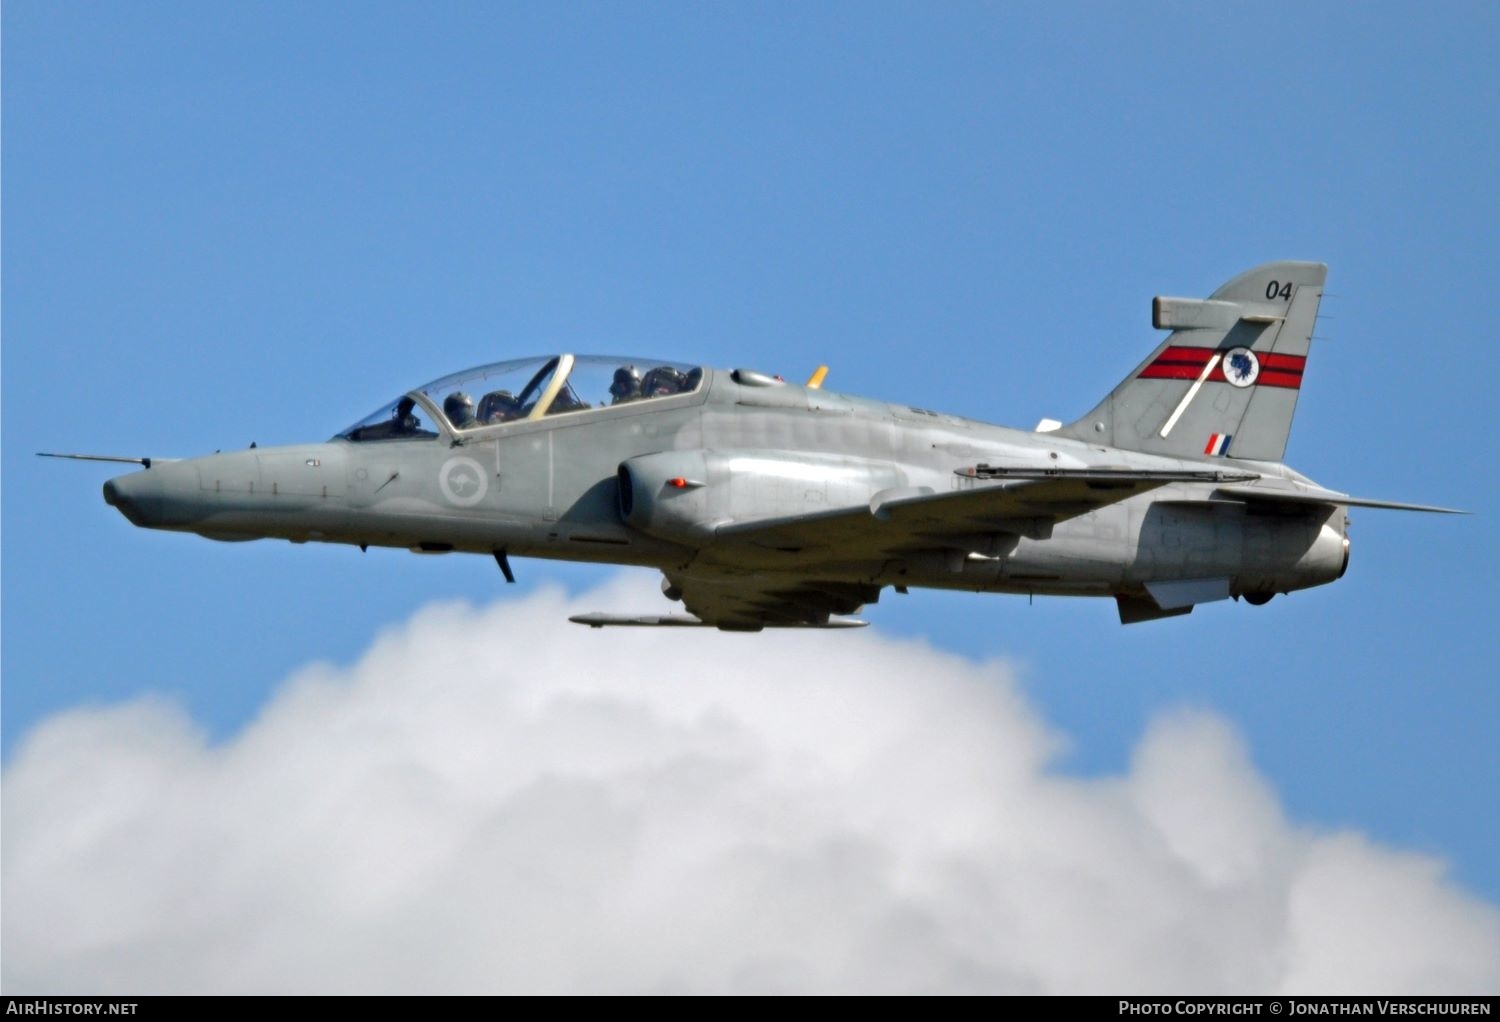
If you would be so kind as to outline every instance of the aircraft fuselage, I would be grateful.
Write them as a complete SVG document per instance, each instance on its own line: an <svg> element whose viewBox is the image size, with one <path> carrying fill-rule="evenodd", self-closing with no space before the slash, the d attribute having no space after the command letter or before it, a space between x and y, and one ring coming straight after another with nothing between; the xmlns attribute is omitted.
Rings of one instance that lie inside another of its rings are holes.
<svg viewBox="0 0 1500 1022"><path fill-rule="evenodd" d="M1229 578L1232 594L1269 594L1320 585L1340 576L1348 558L1343 507L1269 513L1248 504L1205 500L1206 483L1175 483L1061 520L976 522L974 532L870 555L831 544L785 548L719 541L725 527L806 516L872 503L883 494L954 491L983 484L956 471L957 466L995 465L1047 469L1108 468L1150 470L1203 469L1205 462L1140 453L781 383L750 385L725 372L709 372L695 393L458 433L442 427L436 436L261 448L168 462L108 481L104 496L138 526L193 532L222 541L266 538L559 559L762 576L785 572L848 583L1059 595L1141 594L1147 582ZM621 465L645 465L648 493L630 493L632 507L622 505ZM1257 474L1303 481L1279 463L1253 463Z"/></svg>

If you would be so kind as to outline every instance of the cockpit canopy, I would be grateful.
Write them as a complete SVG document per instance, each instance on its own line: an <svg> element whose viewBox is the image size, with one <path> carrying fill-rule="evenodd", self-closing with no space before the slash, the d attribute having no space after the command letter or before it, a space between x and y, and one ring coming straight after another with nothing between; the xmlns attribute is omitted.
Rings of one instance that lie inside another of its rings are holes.
<svg viewBox="0 0 1500 1022"><path fill-rule="evenodd" d="M338 434L340 438L355 441L436 437L439 415L453 431L462 432L691 393L702 385L703 368L654 359L564 354L494 363L441 378L404 395Z"/></svg>

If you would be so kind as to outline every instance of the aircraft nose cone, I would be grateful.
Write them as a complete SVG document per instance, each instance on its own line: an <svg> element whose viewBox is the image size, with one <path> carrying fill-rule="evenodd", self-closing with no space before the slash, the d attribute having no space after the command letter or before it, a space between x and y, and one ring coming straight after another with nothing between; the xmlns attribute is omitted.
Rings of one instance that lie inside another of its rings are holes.
<svg viewBox="0 0 1500 1022"><path fill-rule="evenodd" d="M140 477L145 476L146 471L111 479L103 485L103 497L107 504L118 509L132 524L139 526L147 526L151 524L151 516L148 512L149 501Z"/></svg>

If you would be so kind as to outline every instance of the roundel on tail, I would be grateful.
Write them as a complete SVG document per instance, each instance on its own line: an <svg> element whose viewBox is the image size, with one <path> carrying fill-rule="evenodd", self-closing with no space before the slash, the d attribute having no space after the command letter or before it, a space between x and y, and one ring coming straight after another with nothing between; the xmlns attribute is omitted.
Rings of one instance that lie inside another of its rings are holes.
<svg viewBox="0 0 1500 1022"><path fill-rule="evenodd" d="M1245 347L1236 347L1225 353L1223 361L1223 372L1226 380L1233 386L1242 388L1254 385L1260 373L1260 361L1254 352Z"/></svg>

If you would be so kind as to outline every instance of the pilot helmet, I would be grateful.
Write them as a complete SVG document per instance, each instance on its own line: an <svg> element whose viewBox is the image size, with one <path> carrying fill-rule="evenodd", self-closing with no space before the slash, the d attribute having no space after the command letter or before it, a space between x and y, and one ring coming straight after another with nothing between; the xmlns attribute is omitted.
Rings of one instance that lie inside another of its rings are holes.
<svg viewBox="0 0 1500 1022"><path fill-rule="evenodd" d="M487 394L480 400L477 416L481 424L489 424L508 421L515 417L518 407L515 396L508 390L499 390Z"/></svg>
<svg viewBox="0 0 1500 1022"><path fill-rule="evenodd" d="M682 390L685 377L680 371L671 366L661 366L651 370L646 379L644 389L646 397L664 396L677 393Z"/></svg>
<svg viewBox="0 0 1500 1022"><path fill-rule="evenodd" d="M616 370L613 377L613 381L609 389L611 394L614 398L619 399L639 394L641 385L641 376L639 371L634 365L620 367Z"/></svg>
<svg viewBox="0 0 1500 1022"><path fill-rule="evenodd" d="M418 421L413 414L415 403L413 398L408 395L402 397L398 402L392 416L397 425L403 428L416 428Z"/></svg>
<svg viewBox="0 0 1500 1022"><path fill-rule="evenodd" d="M471 424L474 420L474 402L465 392L456 391L445 398L443 407L445 415L454 426L461 427Z"/></svg>

